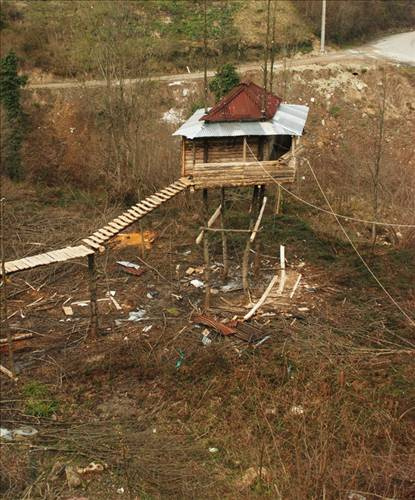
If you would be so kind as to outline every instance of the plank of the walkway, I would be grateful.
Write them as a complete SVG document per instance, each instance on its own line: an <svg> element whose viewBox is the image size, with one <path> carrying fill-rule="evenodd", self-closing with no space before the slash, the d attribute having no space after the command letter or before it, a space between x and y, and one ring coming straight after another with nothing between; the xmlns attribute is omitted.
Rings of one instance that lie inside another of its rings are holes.
<svg viewBox="0 0 415 500"><path fill-rule="evenodd" d="M102 246L88 238L86 238L82 240L82 241L91 247L96 250L99 250Z"/></svg>
<svg viewBox="0 0 415 500"><path fill-rule="evenodd" d="M89 236L88 238L97 243L101 245L106 241L101 237L97 237L94 232L94 234Z"/></svg>
<svg viewBox="0 0 415 500"><path fill-rule="evenodd" d="M141 202L137 204L132 208L139 210L140 211L145 215L149 212L153 210L149 208L144 206L145 205L141 205Z"/></svg>
<svg viewBox="0 0 415 500"><path fill-rule="evenodd" d="M118 224L113 221L112 221L108 223L108 227L109 226L113 228L118 232L122 231L124 229L123 226L122 226Z"/></svg>
<svg viewBox="0 0 415 500"><path fill-rule="evenodd" d="M102 228L104 230L110 233L112 234L110 235L114 235L118 233L118 229L116 229L112 227L108 224Z"/></svg>
<svg viewBox="0 0 415 500"><path fill-rule="evenodd" d="M122 229L125 229L126 226L130 224L126 222L121 219L119 218L121 217L117 217L113 222L114 222L122 227Z"/></svg>
<svg viewBox="0 0 415 500"><path fill-rule="evenodd" d="M95 231L91 236L91 237L95 237L98 241L99 242L105 242L110 238L106 236L105 236L97 231Z"/></svg>
<svg viewBox="0 0 415 500"><path fill-rule="evenodd" d="M170 196L167 196L167 195L160 192L157 192L155 196L160 199L164 202L168 201L170 198Z"/></svg>
<svg viewBox="0 0 415 500"><path fill-rule="evenodd" d="M135 221L129 218L124 215L121 215L117 218L122 221L127 225L125 226L127 226L133 223Z"/></svg>
<svg viewBox="0 0 415 500"><path fill-rule="evenodd" d="M177 181L173 183L169 186L172 187L176 187L181 190L185 189L186 187L186 185L185 185L179 181Z"/></svg>
<svg viewBox="0 0 415 500"><path fill-rule="evenodd" d="M154 195L149 196L149 200L150 199L155 202L159 204L165 203L164 202L165 200L161 198L160 198L158 194L154 194Z"/></svg>
<svg viewBox="0 0 415 500"><path fill-rule="evenodd" d="M115 233L105 230L105 228L101 228L97 230L98 233L103 235L104 237L108 238L112 238L114 234Z"/></svg>
<svg viewBox="0 0 415 500"><path fill-rule="evenodd" d="M17 265L16 265L14 261L10 261L10 262L5 263L5 268L6 274L7 274L18 271L19 269ZM1 274L1 270L0 268L0 272Z"/></svg>
<svg viewBox="0 0 415 500"><path fill-rule="evenodd" d="M148 200L143 200L139 203L141 204L148 207L152 210L156 208L156 206L150 202L146 201Z"/></svg>
<svg viewBox="0 0 415 500"><path fill-rule="evenodd" d="M166 193L170 195L172 197L179 193L180 192L179 190L168 187L166 187L160 192L165 193Z"/></svg>
<svg viewBox="0 0 415 500"><path fill-rule="evenodd" d="M138 211L132 208L131 208L124 212L132 216L137 219L140 218L141 218L142 214Z"/></svg>

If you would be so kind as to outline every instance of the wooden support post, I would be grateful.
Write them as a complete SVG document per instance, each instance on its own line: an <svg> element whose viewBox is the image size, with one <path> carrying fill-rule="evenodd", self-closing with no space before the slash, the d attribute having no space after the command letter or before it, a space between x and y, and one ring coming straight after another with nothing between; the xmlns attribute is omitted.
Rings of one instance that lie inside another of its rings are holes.
<svg viewBox="0 0 415 500"><path fill-rule="evenodd" d="M246 162L247 152L247 140L245 136L243 139L243 162Z"/></svg>
<svg viewBox="0 0 415 500"><path fill-rule="evenodd" d="M95 254L90 254L92 255L88 255L88 267L89 279L90 301L90 308L91 314L89 334L92 337L96 337L98 334L98 316L97 293L97 276L95 266Z"/></svg>
<svg viewBox="0 0 415 500"><path fill-rule="evenodd" d="M207 228L210 228L214 223L221 213L222 208L220 204L219 207L215 210L214 214L210 217L207 223ZM203 228L196 239L196 244L200 245L199 244L202 242L205 232Z"/></svg>
<svg viewBox="0 0 415 500"><path fill-rule="evenodd" d="M281 296L284 290L286 278L285 263L285 247L282 245L280 245L280 281L279 288L277 292L277 296Z"/></svg>
<svg viewBox="0 0 415 500"><path fill-rule="evenodd" d="M204 266L205 295L205 301L204 305L206 311L210 306L210 267L209 244L209 232L205 231L203 242ZM206 226L207 226L209 215L208 190L205 188L203 191L204 217Z"/></svg>
<svg viewBox="0 0 415 500"><path fill-rule="evenodd" d="M250 214L255 213L256 209L256 205L258 197L258 187L256 184L253 189L253 193L252 195L250 207L249 212Z"/></svg>
<svg viewBox="0 0 415 500"><path fill-rule="evenodd" d="M264 196L259 214L250 237L250 242L253 243L256 237L262 219L266 204L268 198Z"/></svg>
<svg viewBox="0 0 415 500"><path fill-rule="evenodd" d="M222 231L222 240L223 262L223 277L224 281L227 278L229 270L228 250L227 243L227 236L226 231ZM226 209L225 204L226 203L225 198L225 189L223 186L221 189L221 228L225 230L225 213Z"/></svg>
<svg viewBox="0 0 415 500"><path fill-rule="evenodd" d="M251 246L250 237L248 237L245 247L243 255L242 264L242 283L244 291L247 297L248 301L250 301L249 290L249 282L248 278L249 266L249 257ZM256 217L257 212L258 198L259 193L258 186L255 186L253 192L251 204L250 217L249 229L252 231Z"/></svg>
<svg viewBox="0 0 415 500"><path fill-rule="evenodd" d="M284 245L280 245L280 266L281 270L285 270L285 247Z"/></svg>
<svg viewBox="0 0 415 500"><path fill-rule="evenodd" d="M279 214L281 210L282 191L281 186L282 185L278 184L276 191L275 214Z"/></svg>
<svg viewBox="0 0 415 500"><path fill-rule="evenodd" d="M9 362L12 377L15 377L14 352L13 347L13 342L9 326L8 320L7 297L6 285L7 283L7 278L5 266L4 232L4 208L5 198L1 198L0 203L0 220L1 232L0 236L1 242L1 268L2 272L1 295L2 308L1 309L1 330L6 333L8 346Z"/></svg>
<svg viewBox="0 0 415 500"><path fill-rule="evenodd" d="M259 220L258 227L261 220L263 212L265 208L266 201L265 192L265 185L261 185L259 191L258 210L261 206L260 214L258 217L258 222ZM255 247L254 268L254 272L257 273L260 267L260 252L261 248L260 239L256 237L255 243Z"/></svg>

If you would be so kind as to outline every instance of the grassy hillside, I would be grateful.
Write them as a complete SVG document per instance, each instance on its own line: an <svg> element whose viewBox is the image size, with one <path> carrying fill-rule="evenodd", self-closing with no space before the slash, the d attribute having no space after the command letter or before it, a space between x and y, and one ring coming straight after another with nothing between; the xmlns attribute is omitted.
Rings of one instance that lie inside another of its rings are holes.
<svg viewBox="0 0 415 500"><path fill-rule="evenodd" d="M179 0L92 1L34 0L29 1L1 0L1 54L13 49L20 55L27 70L35 70L61 77L103 76L109 66L115 66L115 71L128 75L136 74L145 61L150 72L179 71L189 65L193 70L201 66L203 55L203 2ZM257 58L262 54L266 23L266 0L223 0L207 2L209 65L214 66L225 60L244 61ZM406 27L414 24L415 15L412 3L405 0L385 2L369 0L350 2L328 2L327 36L330 41L343 42L373 35L379 31ZM300 1L276 2L276 49L310 50L315 34L319 33L320 2Z"/></svg>

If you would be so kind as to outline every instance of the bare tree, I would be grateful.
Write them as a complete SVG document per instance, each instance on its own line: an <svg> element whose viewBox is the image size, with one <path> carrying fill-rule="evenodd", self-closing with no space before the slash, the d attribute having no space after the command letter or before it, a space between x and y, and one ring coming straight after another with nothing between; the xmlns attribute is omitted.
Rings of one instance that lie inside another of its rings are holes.
<svg viewBox="0 0 415 500"><path fill-rule="evenodd" d="M379 96L377 122L377 134L376 138L374 159L373 164L369 163L369 168L372 184L372 208L373 220L377 220L379 208L379 194L381 179L381 173L383 154L384 135L385 125L385 115L387 92L387 81L385 72L383 69L382 78L378 85L379 89ZM376 243L377 233L377 224L372 224L372 249Z"/></svg>

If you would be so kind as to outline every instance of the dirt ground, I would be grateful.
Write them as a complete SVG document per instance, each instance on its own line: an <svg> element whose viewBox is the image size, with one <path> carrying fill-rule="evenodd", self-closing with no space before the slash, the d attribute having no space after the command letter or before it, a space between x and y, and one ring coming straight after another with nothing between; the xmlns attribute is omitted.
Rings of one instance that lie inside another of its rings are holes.
<svg viewBox="0 0 415 500"><path fill-rule="evenodd" d="M145 224L159 235L141 261L140 247L113 248L99 256L99 337L88 338L89 305L82 305L89 297L85 262L61 265L11 277L8 286L8 308L12 333L34 333L32 338L15 343L19 379L17 384L2 376L2 427L13 431L27 425L37 430L35 436L2 441L1 484L3 498L90 498L318 498L412 498L414 494L413 331L376 288L343 242L316 233L298 217L298 206L286 202L283 214L276 216L269 205L259 238L260 267L250 277L254 299L260 296L279 267L279 244L285 244L289 280L283 297L277 297L251 321L270 336L257 346L220 335L192 322L192 316L202 309L204 291L190 284L193 279L203 280L202 250L194 242L198 226L197 193L191 197L188 211L173 205L156 214ZM217 232L211 240L213 287L211 316L224 320L246 314L246 299L240 289L240 264L245 235L237 232L230 237L231 267L227 292L221 277L221 242ZM376 258L390 262L380 270L384 281L399 284L393 291L408 310L414 302L413 282L404 287L403 254L393 259L386 249ZM246 227L248 191L242 190L230 196L228 227ZM134 262L146 271L139 276L127 274L116 261ZM78 209L79 224L89 226L93 207ZM301 272L301 282L293 297L289 297L294 279ZM70 209L59 209L54 223L71 215ZM145 311L139 321L127 321L132 311ZM2 348L1 364L8 365L7 353ZM74 314L67 317L62 308L70 305ZM27 193L19 193L26 204L31 202ZM40 220L50 210L36 212ZM83 470L94 461L93 471Z"/></svg>
<svg viewBox="0 0 415 500"><path fill-rule="evenodd" d="M415 497L414 329L371 278L332 220L283 195L282 214L274 215L275 187L267 186L269 199L257 241L250 258L250 280L253 303L259 298L278 269L280 244L285 246L288 279L281 297L274 288L269 300L250 321L266 335L258 345L220 335L211 328L193 323L193 317L203 309L204 289L192 285L191 280L204 280L202 248L194 243L201 224L200 193L182 195L144 219L143 228L158 235L143 257L138 246L112 247L98 256L99 337L88 337L90 319L87 262L77 261L12 275L7 283L9 325L12 333L33 335L14 343L18 382L1 375L1 427L11 432L1 438L0 491L6 499L71 499L244 498L410 499ZM312 108L303 145L337 212L371 218L369 161L373 156L379 99L375 91L383 73L362 64L357 67L304 67L278 77L287 102L305 102ZM23 183L19 187L5 181L2 189L7 198L5 224L7 259L13 259L74 243L123 210L108 202L102 192L76 190L72 187ZM414 123L413 71L387 67L389 98L384 154L385 180L379 218L411 224L414 211L413 145L409 131ZM410 316L415 309L415 254L410 231L381 231L373 253L370 244L370 227L343 221L355 243L386 288ZM221 279L222 253L219 232L210 237L213 294L210 315L222 321L243 317L250 308L241 288L241 265L246 233L229 235L230 271L228 280ZM247 229L250 190L229 190L226 226ZM300 196L321 206L323 202L303 164L299 182L291 188ZM186 84L168 89L166 108L184 107ZM132 262L144 270L140 276L127 273L118 261ZM8 367L7 349L0 343L0 363ZM23 425L35 429L33 436L21 436ZM211 210L219 204L219 193L212 193ZM299 287L289 297L300 274ZM67 142L71 155L75 143Z"/></svg>

